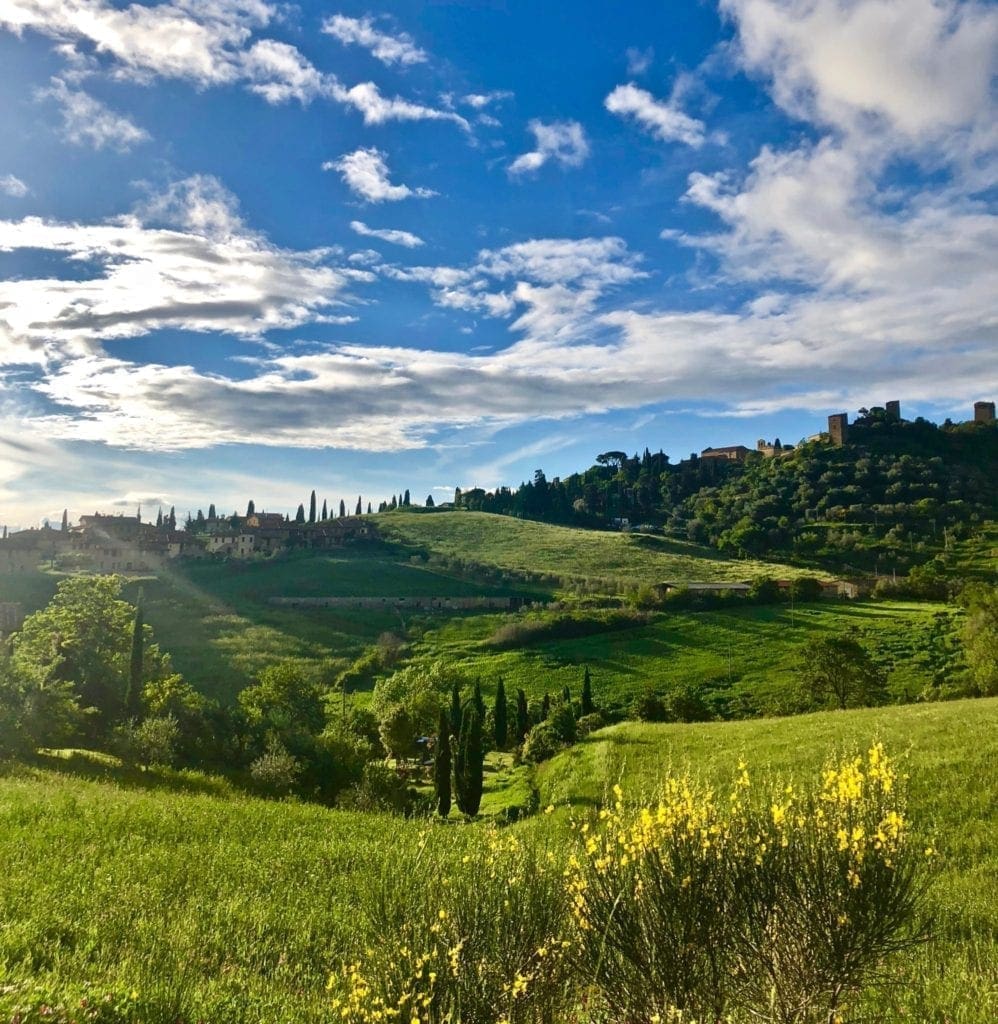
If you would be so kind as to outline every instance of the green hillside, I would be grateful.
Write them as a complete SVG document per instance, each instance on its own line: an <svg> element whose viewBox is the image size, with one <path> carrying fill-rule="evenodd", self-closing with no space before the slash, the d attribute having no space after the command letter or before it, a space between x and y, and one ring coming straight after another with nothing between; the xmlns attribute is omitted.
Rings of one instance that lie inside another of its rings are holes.
<svg viewBox="0 0 998 1024"><path fill-rule="evenodd" d="M330 1020L327 978L337 964L386 939L370 925L377 877L406 863L429 837L435 875L473 868L490 838L482 826L426 829L426 823L246 798L202 777L148 773L114 785L74 777L72 763L45 758L47 767L15 769L0 778L0 923L0 1019L35 1022L95 1019L108 1024ZM911 816L933 827L942 865L932 893L936 940L893 967L899 984L879 998L866 1018L892 1024L914 1019L983 1024L995 1018L998 971L998 824L993 811L998 796L998 699L705 726L622 726L603 731L550 763L539 773L543 797L559 805L586 806L619 778L630 794L651 785L668 766L690 765L710 779L727 779L740 756L758 773L765 765L788 774L812 769L845 744L867 745L875 735L905 758L912 785ZM569 848L567 810L517 824L511 834L542 839L562 858ZM101 1015L84 1017L79 1004L85 998Z"/></svg>
<svg viewBox="0 0 998 1024"><path fill-rule="evenodd" d="M762 576L793 578L807 572L782 562L731 558L705 546L643 534L627 534L567 527L487 513L465 511L461 512L412 513L398 512L380 515L376 521L383 536L401 544L456 559L579 580L609 580L625 586L666 581L740 581Z"/></svg>
<svg viewBox="0 0 998 1024"><path fill-rule="evenodd" d="M591 669L597 703L625 709L647 687L662 692L689 685L704 687L717 714L736 716L778 710L797 677L798 650L811 638L853 631L887 675L889 692L895 700L910 700L951 678L960 668L957 634L961 620L958 609L942 604L905 602L830 601L791 608L787 605L733 607L714 611L653 613L637 628L596 632L591 635L526 644L498 651L489 639L508 623L552 619L551 613L482 616L451 620L427 632L414 647L413 657L426 663L441 658L470 678L481 677L484 689L491 692L499 675L509 688L523 687L531 697L557 693L568 685L577 699L585 665Z"/></svg>

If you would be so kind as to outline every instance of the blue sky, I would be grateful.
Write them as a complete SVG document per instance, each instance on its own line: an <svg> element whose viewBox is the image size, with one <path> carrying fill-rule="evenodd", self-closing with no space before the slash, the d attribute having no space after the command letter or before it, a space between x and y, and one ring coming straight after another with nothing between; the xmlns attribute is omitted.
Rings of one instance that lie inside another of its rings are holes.
<svg viewBox="0 0 998 1024"><path fill-rule="evenodd" d="M49 515L156 506L291 509L314 487L333 504L400 492L446 498L456 486L516 484L542 466L550 477L588 466L601 450L663 448L676 458L708 445L798 439L819 429L828 413L901 398L905 415L967 418L972 402L998 393L996 217L998 6L948 0L728 0L695 3L521 2L270 3L265 0L8 0L0 6L0 523L26 527Z"/></svg>

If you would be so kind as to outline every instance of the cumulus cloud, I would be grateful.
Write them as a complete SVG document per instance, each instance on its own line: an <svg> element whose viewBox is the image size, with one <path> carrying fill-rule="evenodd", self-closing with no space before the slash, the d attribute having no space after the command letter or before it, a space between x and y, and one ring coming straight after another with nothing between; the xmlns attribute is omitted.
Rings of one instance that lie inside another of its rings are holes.
<svg viewBox="0 0 998 1024"><path fill-rule="evenodd" d="M952 0L908 0L904 4L880 0L721 0L721 10L736 23L738 52L744 67L771 82L774 99L786 110L803 118L850 131L865 127L895 132L912 142L934 138L972 122L984 132L994 116L993 82L998 65L998 9L990 4Z"/></svg>
<svg viewBox="0 0 998 1024"><path fill-rule="evenodd" d="M395 229L381 229L371 228L359 220L350 221L350 228L356 233L363 236L376 238L383 241L408 248L415 248L426 244L419 236L403 230Z"/></svg>
<svg viewBox="0 0 998 1024"><path fill-rule="evenodd" d="M89 225L31 218L0 222L0 252L43 251L64 260L73 273L41 278L27 276L0 281L0 361L44 363L99 352L103 341L141 336L165 328L224 333L256 339L273 329L297 327L314 321L346 301L350 284L373 279L369 271L329 265L333 252L323 249L300 251L281 249L247 227L239 217L236 202L214 178L197 177L181 182L128 215L103 223Z"/></svg>
<svg viewBox="0 0 998 1024"><path fill-rule="evenodd" d="M13 198L24 198L30 191L26 183L19 178L12 174L0 175L0 193Z"/></svg>
<svg viewBox="0 0 998 1024"><path fill-rule="evenodd" d="M411 37L406 33L402 32L393 36L375 29L371 17L357 19L338 14L328 18L323 22L322 31L333 36L344 44L356 44L368 50L373 57L388 65L394 64L409 65L426 62L429 58L425 51L417 47Z"/></svg>
<svg viewBox="0 0 998 1024"><path fill-rule="evenodd" d="M434 191L423 187L411 188L406 185L392 185L389 179L389 170L383 153L374 147L359 149L336 160L323 163L323 170L337 170L346 184L354 193L369 202L399 201L411 196L428 197L436 195Z"/></svg>
<svg viewBox="0 0 998 1024"><path fill-rule="evenodd" d="M680 109L674 99L667 102L659 101L648 91L629 83L617 87L605 98L604 105L609 112L622 116L631 116L660 141L679 141L696 148L703 144L705 137L705 128L702 122L690 117Z"/></svg>
<svg viewBox="0 0 998 1024"><path fill-rule="evenodd" d="M281 5L260 0L171 0L149 5L135 3L120 8L105 0L9 0L0 7L0 28L15 32L36 31L57 41L60 53L80 74L107 65L112 76L145 83L157 77L184 80L202 88L240 83L273 105L293 100L306 104L321 96L360 110L367 124L379 124L391 120L447 120L468 130L468 123L454 112L440 110L399 98L383 98L375 84L367 81L348 88L333 74L318 70L294 45L256 35L280 17Z"/></svg>
<svg viewBox="0 0 998 1024"><path fill-rule="evenodd" d="M49 87L39 93L39 98L52 98L60 105L62 117L62 136L66 141L79 145L86 144L98 149L109 147L125 152L136 144L149 139L149 134L126 117L116 113L97 99L80 90L71 90L60 78L53 78Z"/></svg>
<svg viewBox="0 0 998 1024"><path fill-rule="evenodd" d="M528 128L535 138L535 149L517 157L509 167L509 174L516 175L536 171L550 160L554 160L563 167L579 167L589 155L589 144L582 125L574 121L555 122L545 123L535 119L529 122Z"/></svg>

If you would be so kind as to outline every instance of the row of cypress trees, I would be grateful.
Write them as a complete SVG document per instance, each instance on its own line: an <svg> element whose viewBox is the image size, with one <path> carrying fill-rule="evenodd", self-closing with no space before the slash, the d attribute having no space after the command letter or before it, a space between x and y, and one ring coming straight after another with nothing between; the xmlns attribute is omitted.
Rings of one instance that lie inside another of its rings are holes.
<svg viewBox="0 0 998 1024"><path fill-rule="evenodd" d="M472 817L478 813L482 799L485 749L483 734L485 707L479 682L475 683L471 698L463 704L457 682L452 687L450 710L440 710L434 761L434 781L437 809L441 817L447 818L454 801L463 814ZM508 706L504 682L501 676L497 684L493 714L495 747L500 750L505 749L509 740ZM518 687L514 731L517 744L523 743L531 727L527 698L524 690ZM588 665L584 674L580 710L583 716L594 713L591 677ZM550 696L545 694L542 710L542 719L550 710ZM562 696L566 704L571 703L570 691L566 685Z"/></svg>

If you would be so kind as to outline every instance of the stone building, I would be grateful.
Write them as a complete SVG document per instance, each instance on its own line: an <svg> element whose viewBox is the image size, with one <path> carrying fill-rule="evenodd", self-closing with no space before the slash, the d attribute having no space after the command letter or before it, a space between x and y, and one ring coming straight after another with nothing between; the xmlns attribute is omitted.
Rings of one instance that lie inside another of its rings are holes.
<svg viewBox="0 0 998 1024"><path fill-rule="evenodd" d="M722 459L743 462L750 453L750 449L742 445L735 445L716 448L709 447L704 449L700 454L700 459Z"/></svg>
<svg viewBox="0 0 998 1024"><path fill-rule="evenodd" d="M840 446L845 444L848 438L848 415L844 413L830 415L828 418L828 432L831 442L835 445Z"/></svg>
<svg viewBox="0 0 998 1024"><path fill-rule="evenodd" d="M996 414L996 409L995 402L991 401L977 401L974 405L974 422L989 424L995 422Z"/></svg>

